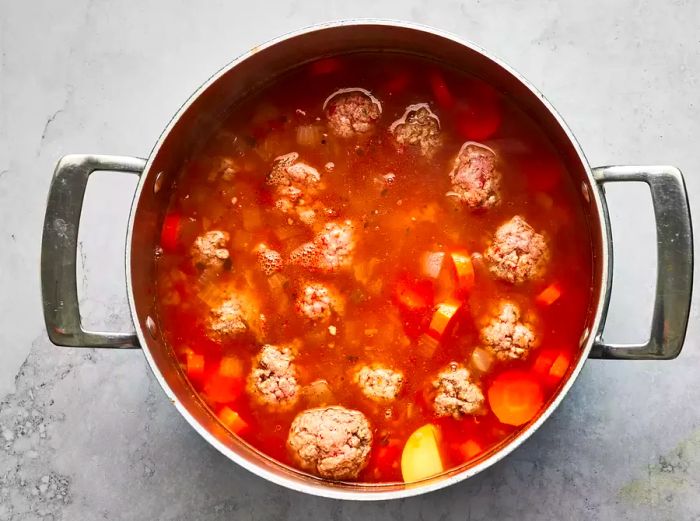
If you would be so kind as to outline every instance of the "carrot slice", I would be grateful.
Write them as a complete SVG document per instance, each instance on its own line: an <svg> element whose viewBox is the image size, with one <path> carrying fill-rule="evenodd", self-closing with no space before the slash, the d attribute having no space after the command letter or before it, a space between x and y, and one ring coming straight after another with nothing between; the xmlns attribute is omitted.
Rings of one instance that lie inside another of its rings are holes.
<svg viewBox="0 0 700 521"><path fill-rule="evenodd" d="M566 373L571 362L570 357L565 353L561 353L555 360L551 366L549 372L549 376L557 380L561 380Z"/></svg>
<svg viewBox="0 0 700 521"><path fill-rule="evenodd" d="M381 446L377 449L375 461L376 461L376 467L383 473L388 472L399 467L401 454L402 450L397 440L391 440L387 445Z"/></svg>
<svg viewBox="0 0 700 521"><path fill-rule="evenodd" d="M542 292L538 294L535 300L538 304L545 306L550 306L560 298L562 292L559 284L555 282L546 287Z"/></svg>
<svg viewBox="0 0 700 521"><path fill-rule="evenodd" d="M218 416L219 420L231 431L237 434L240 434L248 429L248 423L243 420L237 412L226 406L220 410Z"/></svg>
<svg viewBox="0 0 700 521"><path fill-rule="evenodd" d="M437 102L441 107L449 109L453 107L455 103L455 100L446 83L441 73L437 71L433 71L429 77L430 84L435 98Z"/></svg>
<svg viewBox="0 0 700 521"><path fill-rule="evenodd" d="M461 306L461 303L455 300L448 300L437 305L429 326L429 333L436 338L440 339L455 315Z"/></svg>
<svg viewBox="0 0 700 521"><path fill-rule="evenodd" d="M203 375L205 361L203 356L188 351L186 362L186 370L188 378L192 380L196 380L200 379Z"/></svg>
<svg viewBox="0 0 700 521"><path fill-rule="evenodd" d="M499 375L492 383L488 391L488 398L491 409L501 423L516 426L525 424L536 416L544 402L544 395L541 387L535 376L520 370L509 370Z"/></svg>
<svg viewBox="0 0 700 521"><path fill-rule="evenodd" d="M161 232L161 239L160 244L165 252L172 252L178 249L181 222L181 218L179 214L175 213L170 213L165 216Z"/></svg>
<svg viewBox="0 0 700 521"><path fill-rule="evenodd" d="M464 252L454 252L450 254L455 266L457 275L457 287L460 292L468 292L474 286L475 276L474 269L470 255Z"/></svg>

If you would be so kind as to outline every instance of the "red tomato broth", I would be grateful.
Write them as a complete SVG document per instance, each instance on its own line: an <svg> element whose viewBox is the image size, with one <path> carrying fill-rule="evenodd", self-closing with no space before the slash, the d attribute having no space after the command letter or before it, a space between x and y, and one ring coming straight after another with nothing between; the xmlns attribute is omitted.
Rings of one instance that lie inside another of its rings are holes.
<svg viewBox="0 0 700 521"><path fill-rule="evenodd" d="M436 418L431 406L432 379L453 360L468 365L472 350L481 345L479 329L501 300L517 302L524 316L533 317L540 342L525 361L495 362L489 373L476 376L485 396L493 378L512 367L531 372L540 349L559 349L575 361L591 298L592 260L589 229L576 188L543 131L507 98L475 78L411 56L357 53L315 67L299 67L239 103L201 149L192 155L176 180L168 213L180 217L179 247L160 252L157 262L159 320L166 340L185 366L188 349L205 357L204 377L191 383L217 414L226 405L249 425L240 435L259 450L284 463L294 465L285 445L289 427L296 414L311 406L303 395L289 410L270 410L252 400L244 386L231 402L214 401L203 392L224 355L239 357L246 376L262 343L285 344L300 340L295 359L300 387L322 378L328 382L336 404L362 411L371 422L374 439L372 457L357 481L376 482L401 481L401 448L412 431L429 422L438 426L442 435L441 452L446 470L468 461L459 445L471 439L486 453L521 429L500 423L492 412L460 419ZM548 239L551 256L544 278L515 286L495 279L480 258L473 257L474 282L462 299L464 304L430 357L416 347L431 320L435 294L428 295L429 305L407 313L397 298L397 286L406 280L419 289L431 284L421 272L421 255L431 251L483 253L497 227L517 213ZM341 273L311 275L303 268L286 266L283 271L287 282L274 293L257 264L254 246L262 242L286 255L315 235L307 225L288 223L288 217L274 208L266 180L273 158L293 151L320 172L324 187L317 199L338 211L334 221L351 220L355 225L354 267ZM474 106L474 101L461 98L475 92L499 110L499 124L482 143L496 150L503 175L500 206L484 211L470 212L447 198L453 161L464 140L464 111L441 107L433 96L435 70L439 72L456 106ZM313 146L297 145L295 135L298 125L325 125L322 103L335 89L356 86L370 90L383 104L376 131L369 140L339 139L329 133ZM205 292L228 285L253 291L271 326L263 343L248 336L221 344L209 338L203 322L209 311ZM440 120L443 145L429 160L393 144L385 129L412 103L428 102ZM305 279L332 284L345 298L344 314L323 325L310 325L293 311L298 282ZM213 229L229 232L231 267L215 278L194 270L187 252L195 236ZM377 362L402 372L406 379L395 402L380 405L365 397L351 379L355 367ZM223 158L231 158L241 168L231 180L209 176ZM535 296L556 280L562 295L546 309L536 303ZM539 164L549 164L544 181L532 182L533 167ZM546 404L557 388L541 378ZM355 279L356 269L371 272L365 287ZM384 187L377 180L387 173L396 174L394 183ZM173 222L169 223L168 240L172 242ZM323 168L328 161L335 163L331 172ZM336 335L329 334L328 325L336 326Z"/></svg>

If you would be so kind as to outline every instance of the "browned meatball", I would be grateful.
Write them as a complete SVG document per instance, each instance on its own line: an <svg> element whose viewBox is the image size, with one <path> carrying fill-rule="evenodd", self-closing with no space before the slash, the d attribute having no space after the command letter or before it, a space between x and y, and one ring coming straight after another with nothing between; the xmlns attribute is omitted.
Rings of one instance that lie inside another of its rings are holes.
<svg viewBox="0 0 700 521"><path fill-rule="evenodd" d="M226 231L212 230L197 237L190 248L190 255L193 265L199 269L205 271L217 271L223 269L230 261L230 257L229 250L227 249L230 237Z"/></svg>
<svg viewBox="0 0 700 521"><path fill-rule="evenodd" d="M440 130L440 123L438 118L430 109L428 104L424 103L412 105L407 107L402 117L393 123L389 129L397 144L414 147L423 155L428 157L432 156L441 143Z"/></svg>
<svg viewBox="0 0 700 521"><path fill-rule="evenodd" d="M255 359L248 381L248 388L250 393L259 402L265 405L283 408L289 407L297 401L299 388L297 381L292 352L289 347L279 347L271 345L264 345L261 351Z"/></svg>
<svg viewBox="0 0 700 521"><path fill-rule="evenodd" d="M361 411L347 409L339 405L330 407L309 409L298 414L291 425L287 441L288 448L300 467L322 477L337 480L348 480L355 479L368 462L372 441L372 432L368 420Z"/></svg>
<svg viewBox="0 0 700 521"><path fill-rule="evenodd" d="M363 366L355 373L354 380L360 388L364 395L373 400L378 401L390 401L395 399L400 391L404 380L403 373L385 367L380 365L375 364L371 366Z"/></svg>
<svg viewBox="0 0 700 521"><path fill-rule="evenodd" d="M334 289L320 283L307 283L302 286L295 304L298 313L307 318L314 321L325 321L329 319L334 312L339 313L343 308L340 298Z"/></svg>
<svg viewBox="0 0 700 521"><path fill-rule="evenodd" d="M531 348L536 345L536 338L531 325L520 321L520 308L511 302L502 302L497 313L481 331L481 339L499 360L523 359L527 356Z"/></svg>
<svg viewBox="0 0 700 521"><path fill-rule="evenodd" d="M324 102L323 108L327 118L329 127L332 133L340 137L347 138L368 133L372 130L382 111L380 102L367 90L358 88L339 89L331 95Z"/></svg>
<svg viewBox="0 0 700 521"><path fill-rule="evenodd" d="M297 218L307 224L312 224L315 220L321 204L314 200L320 187L321 178L319 172L311 166L299 161L299 155L296 151L274 158L272 169L267 178L267 183L273 187L273 194L275 198L275 207L284 213Z"/></svg>
<svg viewBox="0 0 700 521"><path fill-rule="evenodd" d="M484 396L479 386L471 382L469 370L453 361L445 370L438 374L432 384L436 392L433 406L437 416L452 416L457 419L468 414L484 414Z"/></svg>
<svg viewBox="0 0 700 521"><path fill-rule="evenodd" d="M207 320L207 324L209 335L212 339L221 342L229 340L248 332L258 339L264 334L266 317L258 311L258 304L252 297L242 294L228 294L223 292L223 300L211 308Z"/></svg>
<svg viewBox="0 0 700 521"><path fill-rule="evenodd" d="M529 280L536 279L542 275L549 259L549 252L547 244L543 236L535 231L521 216L516 216L498 228L490 245L485 253L491 273L498 278L516 284Z"/></svg>
<svg viewBox="0 0 700 521"><path fill-rule="evenodd" d="M474 142L465 142L461 148L455 160L453 168L449 175L452 183L452 191L448 192L448 196L456 197L462 203L473 210L494 208L500 201L500 186L501 176L496 167L496 155L494 151L484 145Z"/></svg>
<svg viewBox="0 0 700 521"><path fill-rule="evenodd" d="M304 243L292 252L289 259L290 263L315 271L330 273L351 266L355 244L353 236L354 227L351 221L345 221L341 223L332 222L325 225L323 230L310 242Z"/></svg>

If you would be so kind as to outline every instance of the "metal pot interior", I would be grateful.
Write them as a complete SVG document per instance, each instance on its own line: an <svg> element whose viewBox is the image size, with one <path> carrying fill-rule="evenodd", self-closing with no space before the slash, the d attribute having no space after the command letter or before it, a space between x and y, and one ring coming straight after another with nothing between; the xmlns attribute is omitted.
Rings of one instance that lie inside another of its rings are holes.
<svg viewBox="0 0 700 521"><path fill-rule="evenodd" d="M605 212L586 161L571 134L545 100L515 73L476 48L429 29L403 24L367 21L320 26L283 37L251 51L216 74L183 106L167 127L153 151L139 185L132 209L127 246L127 268L130 299L134 321L146 356L156 376L173 403L199 433L228 457L257 474L279 484L317 495L355 499L379 499L408 496L439 488L466 478L495 463L531 434L552 411L577 375L590 350L595 332L599 329L603 309L606 304L607 257ZM465 70L485 80L507 94L545 130L558 150L577 186L582 186L582 204L588 208L594 271L593 291L586 332L578 365L539 419L475 464L455 469L417 484L374 484L332 483L305 474L278 463L244 443L224 429L186 381L174 356L162 339L155 310L155 273L154 250L158 242L162 218L169 199L171 183L186 158L217 126L223 117L240 98L283 72L304 62L323 56L360 51L395 52L415 54Z"/></svg>

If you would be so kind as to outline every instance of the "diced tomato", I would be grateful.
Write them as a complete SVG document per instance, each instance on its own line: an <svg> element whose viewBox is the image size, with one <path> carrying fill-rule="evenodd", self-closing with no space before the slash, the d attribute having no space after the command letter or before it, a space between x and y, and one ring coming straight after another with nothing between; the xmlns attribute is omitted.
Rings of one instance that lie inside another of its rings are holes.
<svg viewBox="0 0 700 521"><path fill-rule="evenodd" d="M479 141L485 140L491 137L497 132L500 127L502 118L500 106L491 104L483 105L471 105L463 107L457 111L455 126L459 134L465 139Z"/></svg>
<svg viewBox="0 0 700 521"><path fill-rule="evenodd" d="M459 452L466 462L472 459L483 451L483 447L479 443L471 439L464 442L459 445Z"/></svg>
<svg viewBox="0 0 700 521"><path fill-rule="evenodd" d="M164 251L168 252L172 252L176 251L178 247L181 224L181 216L176 213L170 213L165 216L161 232L161 239L160 244Z"/></svg>
<svg viewBox="0 0 700 521"><path fill-rule="evenodd" d="M329 74L334 73L342 69L342 62L340 58L334 57L330 57L328 58L324 58L314 61L310 66L310 71L312 75L325 75Z"/></svg>
<svg viewBox="0 0 700 521"><path fill-rule="evenodd" d="M434 313L429 326L429 333L436 339L441 339L451 321L461 306L461 303L455 300L451 300L438 304L435 309Z"/></svg>
<svg viewBox="0 0 700 521"><path fill-rule="evenodd" d="M559 283L553 283L548 286L540 293L539 293L535 299L537 303L543 306L549 306L559 299L561 295L561 289Z"/></svg>
<svg viewBox="0 0 700 521"><path fill-rule="evenodd" d="M430 74L429 79L433 94L437 102L442 108L449 109L453 107L455 103L455 99L449 89L442 74L437 71L432 71Z"/></svg>
<svg viewBox="0 0 700 521"><path fill-rule="evenodd" d="M380 446L377 450L375 458L376 466L383 474L388 473L394 470L398 470L400 465L400 460L402 449L398 441L396 440L390 440L388 444Z"/></svg>
<svg viewBox="0 0 700 521"><path fill-rule="evenodd" d="M187 375L190 380L198 380L202 378L204 371L205 361L203 356L194 353L190 351L187 353L186 364L186 369Z"/></svg>
<svg viewBox="0 0 700 521"><path fill-rule="evenodd" d="M235 401L240 395L244 386L243 378L239 377L232 377L224 376L219 373L214 373L205 380L203 390L211 402L216 403L229 403Z"/></svg>
<svg viewBox="0 0 700 521"><path fill-rule="evenodd" d="M464 139L480 141L492 137L500 128L502 121L502 111L499 94L493 87L481 80L474 78L467 81L464 85L464 92L456 109L456 120L455 125L456 129Z"/></svg>
<svg viewBox="0 0 700 521"><path fill-rule="evenodd" d="M457 278L457 290L462 293L467 293L473 288L475 279L475 273L470 254L463 252L454 252L450 254L456 270Z"/></svg>
<svg viewBox="0 0 700 521"><path fill-rule="evenodd" d="M384 89L386 92L392 95L398 94L404 91L410 82L410 77L408 71L401 71L389 79L389 81L385 84Z"/></svg>
<svg viewBox="0 0 700 521"><path fill-rule="evenodd" d="M557 158L542 156L529 156L523 158L522 163L523 174L524 174L531 191L536 192L550 192L558 185L562 177L562 167L560 162Z"/></svg>
<svg viewBox="0 0 700 521"><path fill-rule="evenodd" d="M229 407L225 406L219 411L218 418L229 430L239 435L246 431L249 427L248 423L243 420L238 413Z"/></svg>
<svg viewBox="0 0 700 521"><path fill-rule="evenodd" d="M519 370L509 370L499 374L488 389L488 399L490 407L500 422L509 425L517 426L525 424L535 417L544 403L544 393L538 380L533 374Z"/></svg>

